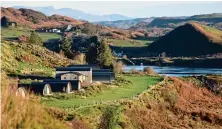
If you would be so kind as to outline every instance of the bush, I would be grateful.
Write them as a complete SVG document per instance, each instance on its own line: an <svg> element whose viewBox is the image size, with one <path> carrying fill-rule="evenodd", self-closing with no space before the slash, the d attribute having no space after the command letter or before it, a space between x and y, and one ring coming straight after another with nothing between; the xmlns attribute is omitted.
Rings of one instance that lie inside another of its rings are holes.
<svg viewBox="0 0 222 129"><path fill-rule="evenodd" d="M130 73L135 74L139 74L141 72L135 69L133 67L130 71Z"/></svg>
<svg viewBox="0 0 222 129"><path fill-rule="evenodd" d="M145 73L151 75L156 75L157 74L153 68L151 67L145 67L144 70Z"/></svg>
<svg viewBox="0 0 222 129"><path fill-rule="evenodd" d="M83 53L78 53L74 58L75 61L81 64L86 64L86 55Z"/></svg>
<svg viewBox="0 0 222 129"><path fill-rule="evenodd" d="M113 65L113 69L114 73L115 73L119 74L123 72L124 63L121 61L116 61L118 62L114 62Z"/></svg>
<svg viewBox="0 0 222 129"><path fill-rule="evenodd" d="M171 91L167 90L164 92L162 92L162 94L164 98L164 100L168 101L172 107L173 106L176 104L176 103L178 99L178 93L175 91Z"/></svg>
<svg viewBox="0 0 222 129"><path fill-rule="evenodd" d="M28 42L31 43L39 45L42 45L43 43L43 42L42 38L38 35L35 33L33 31L29 37Z"/></svg>

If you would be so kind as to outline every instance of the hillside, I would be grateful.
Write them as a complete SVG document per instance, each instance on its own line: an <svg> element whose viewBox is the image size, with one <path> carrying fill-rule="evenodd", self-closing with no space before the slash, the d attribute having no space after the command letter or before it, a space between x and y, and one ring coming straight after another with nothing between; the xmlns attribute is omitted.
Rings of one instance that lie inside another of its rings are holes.
<svg viewBox="0 0 222 129"><path fill-rule="evenodd" d="M8 73L8 74L17 75L37 75L54 76L54 68L56 67L63 66L78 63L74 61L63 57L58 54L47 49L43 47L26 43L21 43L4 41L1 44L1 50L2 48L1 54L2 66L2 70Z"/></svg>
<svg viewBox="0 0 222 129"><path fill-rule="evenodd" d="M69 17L56 14L55 14L51 16L47 16L44 14L40 12L29 9L20 8L22 9L7 8L1 7L1 18L5 17L11 22L15 22L19 25L17 26L22 26L26 28L38 29L45 28L61 28L59 29L64 30L66 29L68 25L72 25L70 31L75 33L82 34L91 35L95 35L112 38L123 39L129 39L139 37L143 37L145 36L143 32L134 31L118 29L119 28L112 28L100 25L96 25L92 23L85 21L80 21Z"/></svg>
<svg viewBox="0 0 222 129"><path fill-rule="evenodd" d="M222 100L220 96L214 94L204 87L205 86L201 87L201 83L195 79L191 78L187 78L179 79L175 77L166 77L163 81L156 85L155 85L136 96L131 99L122 99L107 103L103 102L90 106L89 105L80 107L73 111L77 115L81 121L82 119L82 124L90 128L95 129L99 128L106 129L114 128L123 129L133 129L137 128L142 129L160 129L189 128L205 129L210 128L217 129L221 128L222 124L221 122L222 120L221 116ZM71 110L73 106L70 106L70 108L65 108Z"/></svg>
<svg viewBox="0 0 222 129"><path fill-rule="evenodd" d="M151 28L155 27L164 29L165 28L170 28L171 30L181 25L183 25L189 22L193 21L200 22L202 24L208 25L214 27L218 29L221 29L221 25L220 24L222 21L222 14L220 13L216 13L212 14L208 14L196 15L188 17L158 17L153 20L149 23L143 22L138 23L138 24L131 27L130 29L133 30L141 30L141 29L145 30L149 30Z"/></svg>
<svg viewBox="0 0 222 129"><path fill-rule="evenodd" d="M201 25L197 23L187 23L187 24L180 26L151 44L148 48L149 51L159 53L166 52L168 56L169 55L174 56L193 56L204 55L209 54L222 52L222 33L221 31L207 26Z"/></svg>
<svg viewBox="0 0 222 129"><path fill-rule="evenodd" d="M44 14L40 12L29 9L20 8L22 9L7 8L1 7L1 18L5 16L7 18L11 21L15 22L18 24L29 27L34 29L38 28L47 27L60 27L64 25L70 25L68 24L75 25L82 24L84 23L75 19L64 16L58 15L47 16Z"/></svg>
<svg viewBox="0 0 222 129"><path fill-rule="evenodd" d="M152 17L150 18L138 18L129 20L125 20L111 21L106 21L94 22L97 24L103 25L105 26L117 28L124 29L128 29L133 26L137 25L137 24L142 22L143 24L143 22L148 24L149 23L155 18Z"/></svg>

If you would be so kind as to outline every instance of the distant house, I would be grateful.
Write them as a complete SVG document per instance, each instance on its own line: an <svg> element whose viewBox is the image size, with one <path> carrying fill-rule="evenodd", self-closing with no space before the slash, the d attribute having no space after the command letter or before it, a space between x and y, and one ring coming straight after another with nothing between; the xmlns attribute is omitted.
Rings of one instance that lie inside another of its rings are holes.
<svg viewBox="0 0 222 129"><path fill-rule="evenodd" d="M59 29L52 29L51 32L56 33L61 33L61 30Z"/></svg>

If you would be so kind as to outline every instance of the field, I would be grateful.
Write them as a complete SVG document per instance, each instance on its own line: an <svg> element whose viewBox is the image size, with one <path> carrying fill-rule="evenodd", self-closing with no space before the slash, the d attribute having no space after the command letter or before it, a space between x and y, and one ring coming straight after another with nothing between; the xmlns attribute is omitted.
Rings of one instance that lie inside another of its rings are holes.
<svg viewBox="0 0 222 129"><path fill-rule="evenodd" d="M21 28L3 28L2 26L1 31L2 37L7 39L11 39L16 38L22 35L30 35L31 31L32 30ZM54 33L53 33L37 32L36 33L40 35L40 36L43 40L44 42L49 40L52 39L57 39L61 37L61 35Z"/></svg>
<svg viewBox="0 0 222 129"><path fill-rule="evenodd" d="M146 40L133 40L131 41L127 40L113 39L108 39L108 43L109 42L113 43L114 46L125 47L137 47L148 46L151 42L152 44L152 41Z"/></svg>
<svg viewBox="0 0 222 129"><path fill-rule="evenodd" d="M97 101L109 101L118 100L124 98L129 98L134 96L149 88L149 86L153 85L159 82L161 79L160 77L156 77L140 76L126 76L126 80L127 79L133 82L133 83L129 85L123 86L116 88L111 88L110 90L106 90L94 96L91 96L86 99L72 98L73 99L61 100L56 99L49 101L47 101L46 105L49 106L57 107L62 108L69 108L74 107L85 104L92 104L96 102Z"/></svg>

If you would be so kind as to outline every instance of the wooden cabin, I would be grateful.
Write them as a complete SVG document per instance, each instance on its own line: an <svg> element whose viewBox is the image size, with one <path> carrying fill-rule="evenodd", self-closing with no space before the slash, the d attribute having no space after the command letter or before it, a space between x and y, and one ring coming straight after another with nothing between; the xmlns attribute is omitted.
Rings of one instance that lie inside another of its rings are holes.
<svg viewBox="0 0 222 129"><path fill-rule="evenodd" d="M46 79L42 81L45 82L70 82L71 84L72 90L80 90L81 88L81 81L77 80L66 80L52 79Z"/></svg>
<svg viewBox="0 0 222 129"><path fill-rule="evenodd" d="M93 83L92 82L92 68L90 67L58 67L60 68L56 68L56 79L65 80L79 80L83 82Z"/></svg>

